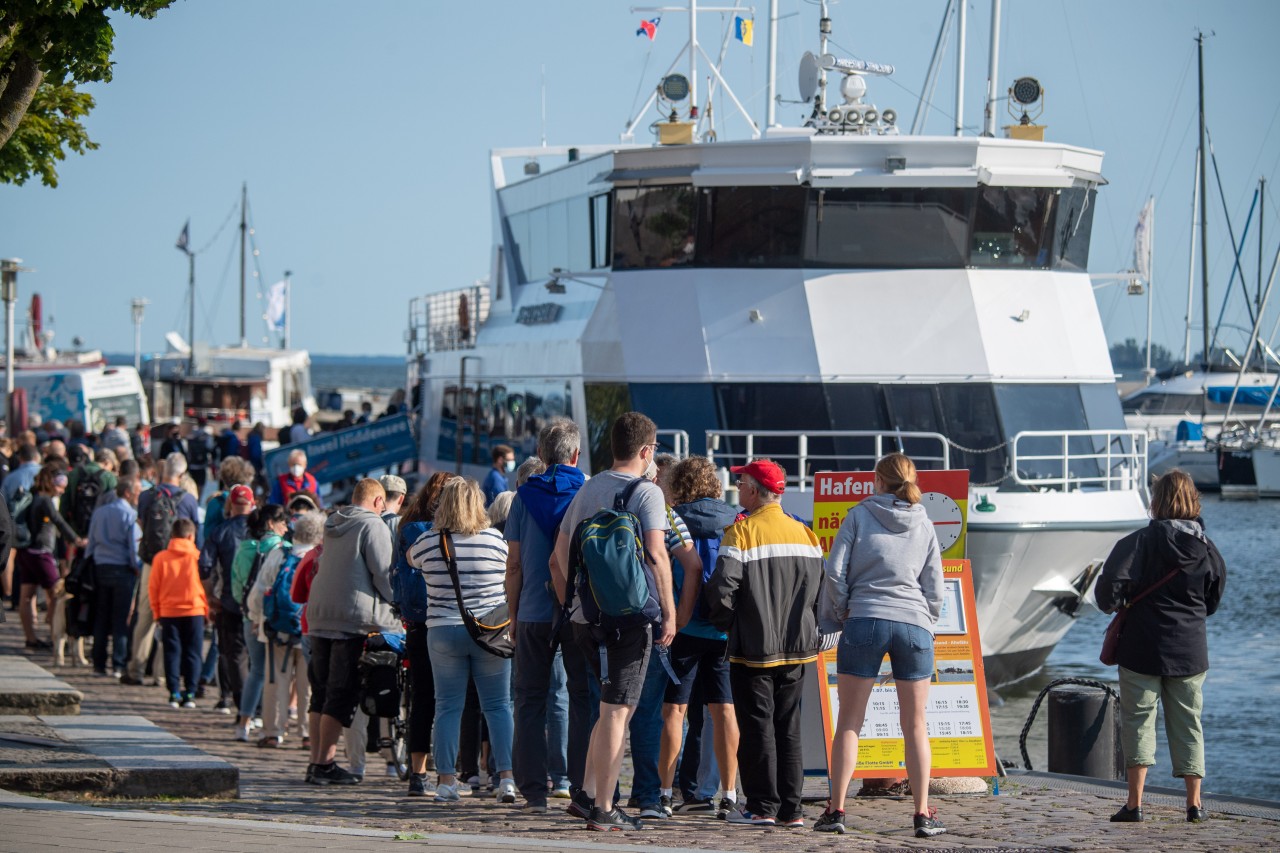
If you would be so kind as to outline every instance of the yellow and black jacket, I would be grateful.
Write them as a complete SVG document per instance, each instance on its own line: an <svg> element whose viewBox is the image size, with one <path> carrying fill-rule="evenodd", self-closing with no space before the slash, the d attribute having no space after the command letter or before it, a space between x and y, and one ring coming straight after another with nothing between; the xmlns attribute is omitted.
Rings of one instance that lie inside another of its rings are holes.
<svg viewBox="0 0 1280 853"><path fill-rule="evenodd" d="M711 623L728 634L729 662L756 667L772 667L815 661L819 643L815 607L823 577L823 555L814 532L788 516L776 502L761 507L729 528L722 541L716 567L703 592Z"/></svg>

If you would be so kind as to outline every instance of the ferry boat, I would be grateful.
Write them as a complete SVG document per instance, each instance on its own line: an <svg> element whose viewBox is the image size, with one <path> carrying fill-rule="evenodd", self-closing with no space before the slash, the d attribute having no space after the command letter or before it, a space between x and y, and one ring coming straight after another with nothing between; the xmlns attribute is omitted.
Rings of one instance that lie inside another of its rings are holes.
<svg viewBox="0 0 1280 853"><path fill-rule="evenodd" d="M925 467L969 470L969 537L988 680L994 687L1036 671L1070 626L1114 541L1145 524L1146 435L1126 427L1086 264L1103 154L1064 143L992 137L909 135L865 96L868 78L885 70L823 54L808 60L841 82L844 102L827 109L819 94L805 127L768 126L757 139L707 142L693 122L659 122L660 139L687 144L575 146L496 150L491 153L494 243L488 282L411 300L407 389L420 421L420 470L444 469L481 477L489 467L489 448L502 442L529 456L547 419L567 415L585 426L581 467L589 473L609 467L608 426L621 411L641 410L657 422L667 450L707 455L726 469L757 455L777 459L788 472L787 509L812 518L811 477L820 470L870 470L879 454L901 448Z"/></svg>

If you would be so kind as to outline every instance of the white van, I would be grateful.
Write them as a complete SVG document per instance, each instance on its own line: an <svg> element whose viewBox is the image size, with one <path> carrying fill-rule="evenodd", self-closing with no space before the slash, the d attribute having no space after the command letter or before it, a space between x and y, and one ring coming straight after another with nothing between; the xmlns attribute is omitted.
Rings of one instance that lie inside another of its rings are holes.
<svg viewBox="0 0 1280 853"><path fill-rule="evenodd" d="M138 372L131 366L99 366L67 368L20 368L14 372L14 387L26 390L28 412L40 415L44 420L57 419L64 424L71 419L82 420L88 431L99 433L114 422L116 417L123 416L130 427L150 421L146 398Z"/></svg>

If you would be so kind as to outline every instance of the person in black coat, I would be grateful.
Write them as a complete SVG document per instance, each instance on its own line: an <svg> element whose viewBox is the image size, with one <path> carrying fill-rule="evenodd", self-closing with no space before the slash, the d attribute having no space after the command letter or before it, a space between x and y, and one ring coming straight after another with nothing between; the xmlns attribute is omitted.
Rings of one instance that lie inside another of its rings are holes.
<svg viewBox="0 0 1280 853"><path fill-rule="evenodd" d="M1189 475L1175 468L1158 479L1153 488L1150 525L1120 540L1109 554L1095 589L1098 606L1107 613L1131 604L1116 651L1119 674L1122 745L1127 769L1128 801L1111 819L1114 823L1143 821L1141 803L1147 768L1154 764L1156 705L1162 704L1174 775L1185 780L1188 822L1200 822L1206 817L1199 797L1204 770L1203 734L1201 724L1202 688L1209 666L1206 619L1217 610L1226 582L1226 568L1219 551L1204 533L1199 495Z"/></svg>

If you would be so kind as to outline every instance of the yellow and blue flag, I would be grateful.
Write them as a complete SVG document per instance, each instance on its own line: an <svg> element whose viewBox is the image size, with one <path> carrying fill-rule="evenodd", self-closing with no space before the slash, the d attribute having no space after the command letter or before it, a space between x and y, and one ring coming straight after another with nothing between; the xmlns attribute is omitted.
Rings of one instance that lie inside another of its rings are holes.
<svg viewBox="0 0 1280 853"><path fill-rule="evenodd" d="M750 19L745 19L740 16L735 16L734 23L734 37L745 45L750 46L753 44L754 21Z"/></svg>

